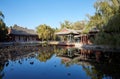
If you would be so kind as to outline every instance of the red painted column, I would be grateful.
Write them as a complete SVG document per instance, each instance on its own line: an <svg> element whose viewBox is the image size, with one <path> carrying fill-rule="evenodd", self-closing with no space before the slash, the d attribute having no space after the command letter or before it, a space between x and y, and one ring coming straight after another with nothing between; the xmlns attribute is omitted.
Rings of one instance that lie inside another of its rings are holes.
<svg viewBox="0 0 120 79"><path fill-rule="evenodd" d="M82 37L82 45L83 43L83 35Z"/></svg>
<svg viewBox="0 0 120 79"><path fill-rule="evenodd" d="M80 42L82 43L82 35L80 38Z"/></svg>
<svg viewBox="0 0 120 79"><path fill-rule="evenodd" d="M83 35L83 44L85 44L85 39Z"/></svg>

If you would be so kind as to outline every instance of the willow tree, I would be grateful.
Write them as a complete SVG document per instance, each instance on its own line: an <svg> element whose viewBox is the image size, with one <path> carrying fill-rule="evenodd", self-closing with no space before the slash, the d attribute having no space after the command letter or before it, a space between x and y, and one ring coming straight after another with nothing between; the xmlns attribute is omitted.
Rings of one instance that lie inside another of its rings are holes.
<svg viewBox="0 0 120 79"><path fill-rule="evenodd" d="M8 34L7 28L3 20L4 18L4 16L2 12L0 10L0 42L3 42L7 40L7 32Z"/></svg>
<svg viewBox="0 0 120 79"><path fill-rule="evenodd" d="M99 32L96 36L96 38L94 42L96 44L107 45L111 46L116 47L120 46L120 39L119 41L120 37L120 1L118 0L110 0L111 2L110 7L111 5L111 11L109 11L109 13L107 15L105 14L105 12L106 14L108 10L105 9L103 12L104 12L104 14L105 15L107 16L106 17L108 16L107 20L103 27L102 26L102 31L101 29L100 34Z"/></svg>
<svg viewBox="0 0 120 79"><path fill-rule="evenodd" d="M101 45L107 45L111 46L116 47L120 46L120 39L119 41L120 37L120 13L118 13L118 14L113 16L108 22L106 25L105 27L104 25L104 31L101 32L96 35L96 39L94 41L95 44L101 44L99 45L103 44Z"/></svg>
<svg viewBox="0 0 120 79"><path fill-rule="evenodd" d="M103 29L103 25L104 27L109 20L110 18L111 20L111 16L112 17L118 13L119 8L120 4L119 0L97 0L95 4L94 5L94 6L96 10L95 15L94 16L90 16L89 18L89 22L85 30L86 31L87 30L88 32L91 28L95 27L101 30Z"/></svg>

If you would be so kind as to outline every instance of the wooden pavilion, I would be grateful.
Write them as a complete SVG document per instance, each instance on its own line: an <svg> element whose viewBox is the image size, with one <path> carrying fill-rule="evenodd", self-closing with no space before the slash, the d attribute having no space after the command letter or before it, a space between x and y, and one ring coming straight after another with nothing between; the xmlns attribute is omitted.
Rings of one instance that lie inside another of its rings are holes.
<svg viewBox="0 0 120 79"><path fill-rule="evenodd" d="M65 36L67 36L67 38L66 42L75 43L79 43L83 45L88 44L92 44L92 41L91 43L90 38L95 36L97 32L98 34L99 30L95 28L92 28L89 32L88 34L82 34L82 30L76 30L64 28L59 32L55 33L56 35L64 37ZM66 41L64 40L62 39L62 41Z"/></svg>
<svg viewBox="0 0 120 79"><path fill-rule="evenodd" d="M54 33L57 35L62 37L66 36L67 40L61 39L61 41L62 41L71 42L69 43L74 42L74 37L75 35L79 35L79 32L76 31L71 29L63 28L60 32Z"/></svg>
<svg viewBox="0 0 120 79"><path fill-rule="evenodd" d="M92 44L92 41L91 43L90 39L95 37L95 35L100 31L96 28L91 28L89 32L87 33L89 34L82 34L82 33L78 35L74 36L74 38L79 38L80 39L80 43L84 44L82 45L88 44Z"/></svg>

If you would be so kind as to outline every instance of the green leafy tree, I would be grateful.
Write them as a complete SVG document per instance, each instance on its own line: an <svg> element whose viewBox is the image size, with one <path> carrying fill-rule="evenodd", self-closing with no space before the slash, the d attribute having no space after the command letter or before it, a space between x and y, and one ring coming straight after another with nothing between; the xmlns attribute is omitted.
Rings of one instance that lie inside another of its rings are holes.
<svg viewBox="0 0 120 79"><path fill-rule="evenodd" d="M108 45L113 47L117 47L120 46L120 40L119 42L120 36L120 1L118 0L111 0L112 12L110 13L109 11L109 15L111 15L108 20L105 24L103 28L103 30L101 30L101 32L96 35L96 38L94 42L96 44L104 45Z"/></svg>
<svg viewBox="0 0 120 79"><path fill-rule="evenodd" d="M76 21L78 22L74 22L72 26L72 29L79 30L85 29L84 28L86 24L85 21Z"/></svg>
<svg viewBox="0 0 120 79"><path fill-rule="evenodd" d="M72 23L66 20L62 23L60 23L61 29L65 28L72 29L73 28Z"/></svg>
<svg viewBox="0 0 120 79"><path fill-rule="evenodd" d="M119 42L120 36L120 1L118 0L98 0L95 4L94 6L96 10L95 15L88 18L90 19L90 20L87 26L85 30L87 29L87 32L88 32L90 31L88 29L92 29L90 28L95 27L99 29L100 31L96 36L94 40L92 41L96 44L101 45L107 45L111 46L116 47L120 46L120 40Z"/></svg>
<svg viewBox="0 0 120 79"><path fill-rule="evenodd" d="M112 17L117 14L119 9L120 3L120 1L118 0L97 0L95 4L94 5L94 6L96 10L95 14L96 15L87 17L89 18L89 22L84 31L87 31L88 32L91 28L96 27L101 30L104 28L102 27L106 25L106 24L110 19Z"/></svg>
<svg viewBox="0 0 120 79"><path fill-rule="evenodd" d="M60 30L64 28L77 30L82 30L86 25L86 21L81 21L71 22L66 20L62 23L60 23Z"/></svg>
<svg viewBox="0 0 120 79"><path fill-rule="evenodd" d="M4 16L0 10L0 42L2 42L7 41L7 37L8 29L5 24L3 20L4 18Z"/></svg>
<svg viewBox="0 0 120 79"><path fill-rule="evenodd" d="M102 45L100 44L105 45L107 45L116 47L120 46L120 39L119 41L120 37L120 14L116 14L118 15L113 16L106 25L105 27L104 25L104 31L99 33L96 35L96 39L94 41L95 45L96 44Z"/></svg>
<svg viewBox="0 0 120 79"><path fill-rule="evenodd" d="M45 24L41 25L40 25L36 28L37 30L38 35L41 40L42 38L42 42L44 40L48 40L46 41L51 40L52 40L54 35L54 29L53 29L49 26Z"/></svg>
<svg viewBox="0 0 120 79"><path fill-rule="evenodd" d="M1 21L3 17L4 19L4 16L2 12L0 10L0 17Z"/></svg>

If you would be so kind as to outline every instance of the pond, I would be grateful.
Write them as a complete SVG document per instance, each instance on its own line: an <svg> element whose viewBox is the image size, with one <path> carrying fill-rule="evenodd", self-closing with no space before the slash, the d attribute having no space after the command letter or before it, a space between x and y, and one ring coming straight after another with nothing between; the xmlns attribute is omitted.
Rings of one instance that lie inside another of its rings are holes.
<svg viewBox="0 0 120 79"><path fill-rule="evenodd" d="M82 49L80 48L60 46L49 46L45 47L39 46L7 46L9 47L0 48L0 79L120 79L120 55L119 51L117 52L110 52L98 51Z"/></svg>

